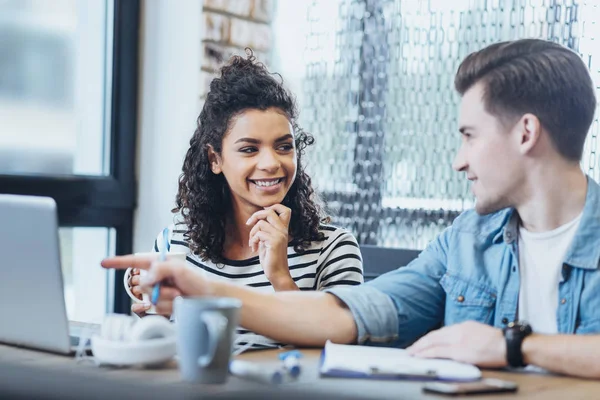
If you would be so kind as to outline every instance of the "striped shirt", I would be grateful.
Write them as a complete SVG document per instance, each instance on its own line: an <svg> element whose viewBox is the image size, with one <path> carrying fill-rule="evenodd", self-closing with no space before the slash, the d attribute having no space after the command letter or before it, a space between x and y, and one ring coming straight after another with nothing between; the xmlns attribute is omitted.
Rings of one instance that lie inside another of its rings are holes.
<svg viewBox="0 0 600 400"><path fill-rule="evenodd" d="M304 291L321 290L334 287L349 286L361 284L363 280L362 260L358 245L354 236L346 230L332 226L322 225L318 228L324 235L325 240L318 242L312 242L308 248L300 253L295 252L293 246L288 246L288 264L291 276L299 289ZM184 236L186 230L184 225L179 224L168 227L169 246L165 246L173 253L186 253L186 262L189 266L193 266L201 269L215 279L231 281L254 288L263 293L271 293L275 291L265 274L260 264L258 256L243 260L227 260L223 263L215 264L208 260L204 261L199 256L192 253ZM263 348L278 347L284 345L245 329L237 328L236 347ZM154 242L154 251L158 252L164 241L162 232Z"/></svg>

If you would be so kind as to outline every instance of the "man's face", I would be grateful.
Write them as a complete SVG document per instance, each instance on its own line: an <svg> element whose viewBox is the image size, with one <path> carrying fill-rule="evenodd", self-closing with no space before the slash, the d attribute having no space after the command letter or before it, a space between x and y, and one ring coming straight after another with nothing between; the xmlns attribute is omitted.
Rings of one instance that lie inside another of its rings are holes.
<svg viewBox="0 0 600 400"><path fill-rule="evenodd" d="M522 158L518 148L518 133L506 128L499 119L486 111L483 99L483 85L478 83L464 93L460 106L459 117L459 127L462 137L462 142L453 163L453 169L467 173L467 177L472 183L472 191L476 199L475 210L482 215L488 214L504 208L514 206L517 191L523 180Z"/></svg>

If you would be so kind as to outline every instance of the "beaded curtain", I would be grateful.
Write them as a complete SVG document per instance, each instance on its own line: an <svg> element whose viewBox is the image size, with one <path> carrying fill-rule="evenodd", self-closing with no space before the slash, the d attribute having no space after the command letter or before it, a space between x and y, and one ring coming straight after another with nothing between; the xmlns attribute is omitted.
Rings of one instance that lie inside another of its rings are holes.
<svg viewBox="0 0 600 400"><path fill-rule="evenodd" d="M578 52L589 67L597 89L600 85L600 46L593 43L600 33L600 7L590 2L551 0L502 0L480 1L414 0L315 0L309 5L307 17L309 31L306 44L301 121L303 128L315 134L318 143L308 151L307 169L333 216L333 223L348 228L357 236L359 243L411 249L422 249L462 211L473 206L474 201L464 174L452 170L451 163L460 142L457 126L457 112L460 99L453 87L454 74L464 56L494 42L530 37L553 40ZM582 162L583 170L598 182L600 177L598 133L599 125L596 117L589 134Z"/></svg>

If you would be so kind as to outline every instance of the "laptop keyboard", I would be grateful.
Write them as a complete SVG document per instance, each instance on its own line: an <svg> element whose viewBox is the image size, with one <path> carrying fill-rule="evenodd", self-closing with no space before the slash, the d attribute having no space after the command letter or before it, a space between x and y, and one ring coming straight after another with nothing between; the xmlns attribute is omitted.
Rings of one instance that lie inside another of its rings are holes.
<svg viewBox="0 0 600 400"><path fill-rule="evenodd" d="M72 347L79 347L80 337L85 336L86 340L85 346L89 346L90 338L94 335L100 333L101 326L100 324L86 323L75 321L69 321L69 329L70 343Z"/></svg>
<svg viewBox="0 0 600 400"><path fill-rule="evenodd" d="M77 347L79 346L80 338L81 337L77 336L70 335L70 343L71 347ZM89 338L88 341L89 343ZM86 345L88 344L87 342Z"/></svg>

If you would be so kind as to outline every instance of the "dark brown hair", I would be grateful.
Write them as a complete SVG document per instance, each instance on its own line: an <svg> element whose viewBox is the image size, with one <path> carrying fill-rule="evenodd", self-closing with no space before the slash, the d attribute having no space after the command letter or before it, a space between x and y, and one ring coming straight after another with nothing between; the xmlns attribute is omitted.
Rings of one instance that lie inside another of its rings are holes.
<svg viewBox="0 0 600 400"><path fill-rule="evenodd" d="M303 131L297 123L298 113L294 97L284 86L280 75L270 73L262 63L257 62L249 48L246 57L234 56L220 69L219 75L211 81L210 88L198 119L197 129L192 136L179 179L179 185L174 213L180 213L186 226L184 236L192 252L215 263L222 262L226 230L226 220L232 209L228 184L222 174L216 175L211 172L207 149L209 145L219 154L222 149L222 140L229 130L233 119L245 111L252 109L265 110L271 108L279 109L291 121L294 131L297 159L297 175L282 203L292 210L289 231L296 253L304 250L314 241L324 241L324 235L319 229L320 223L328 220L325 215L319 199L313 189L310 178L304 170L303 159L305 148L315 141L310 133Z"/></svg>
<svg viewBox="0 0 600 400"><path fill-rule="evenodd" d="M516 120L526 113L531 113L537 116L543 128L548 132L555 147L562 156L571 161L579 161L582 156L585 139L594 117L596 102L594 88L588 69L578 54L559 44L549 41L534 39L524 39L513 41L495 43L466 57L460 65L455 77L455 88L462 95L480 81L484 86L484 100L486 111L506 122Z"/></svg>

